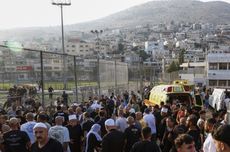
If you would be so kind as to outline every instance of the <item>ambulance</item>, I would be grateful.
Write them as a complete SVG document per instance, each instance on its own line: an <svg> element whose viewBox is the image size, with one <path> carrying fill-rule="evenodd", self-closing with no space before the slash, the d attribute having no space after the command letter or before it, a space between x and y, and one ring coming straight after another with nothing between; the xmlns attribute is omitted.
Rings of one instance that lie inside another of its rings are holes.
<svg viewBox="0 0 230 152"><path fill-rule="evenodd" d="M161 102L168 103L166 102L172 103L174 102L179 103L183 103L187 105L192 105L193 101L193 99L190 93L186 91L182 85L178 85L175 84L171 85L159 85L154 87L150 92L149 100L146 100L145 103L148 106L153 106L157 104L160 105Z"/></svg>

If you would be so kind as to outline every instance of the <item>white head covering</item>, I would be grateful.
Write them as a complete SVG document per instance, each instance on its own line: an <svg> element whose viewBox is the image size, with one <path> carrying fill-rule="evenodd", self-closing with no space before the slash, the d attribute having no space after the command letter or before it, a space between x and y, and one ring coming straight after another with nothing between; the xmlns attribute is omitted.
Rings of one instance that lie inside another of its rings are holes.
<svg viewBox="0 0 230 152"><path fill-rule="evenodd" d="M40 128L46 128L47 130L47 126L43 123L42 123L38 122L40 123L36 123L33 128L33 129Z"/></svg>
<svg viewBox="0 0 230 152"><path fill-rule="evenodd" d="M161 109L161 112L166 113L168 112L168 109L164 107Z"/></svg>
<svg viewBox="0 0 230 152"><path fill-rule="evenodd" d="M77 120L77 119L76 115L69 115L68 118L70 120Z"/></svg>
<svg viewBox="0 0 230 152"><path fill-rule="evenodd" d="M115 126L115 121L112 119L107 119L105 122L105 126Z"/></svg>
<svg viewBox="0 0 230 152"><path fill-rule="evenodd" d="M89 136L91 133L95 135L98 141L102 141L102 139L100 135L99 136L99 132L101 128L102 127L98 124L94 124L91 128L91 130L87 133L86 140L86 147L85 151L87 151L88 147L89 144L92 144L90 143L88 143Z"/></svg>

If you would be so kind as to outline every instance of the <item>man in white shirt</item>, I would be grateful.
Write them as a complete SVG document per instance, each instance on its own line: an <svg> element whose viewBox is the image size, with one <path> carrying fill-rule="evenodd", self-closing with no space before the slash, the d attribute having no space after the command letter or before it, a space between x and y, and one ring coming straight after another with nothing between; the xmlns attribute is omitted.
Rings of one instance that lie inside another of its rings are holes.
<svg viewBox="0 0 230 152"><path fill-rule="evenodd" d="M126 119L123 115L124 113L123 114L123 109L119 109L118 112L118 118L116 120L116 125L118 130L122 132L126 131L125 130L128 126Z"/></svg>
<svg viewBox="0 0 230 152"><path fill-rule="evenodd" d="M63 126L62 125L64 121L64 117L62 116L58 116L56 117L55 118L55 123L56 125L50 128L48 133L50 138L56 139L57 140L62 144L64 152L67 152L67 150L69 151L68 145L70 141L69 132L67 128Z"/></svg>
<svg viewBox="0 0 230 152"><path fill-rule="evenodd" d="M21 131L25 131L28 135L30 139L31 144L33 144L35 141L35 137L33 131L33 127L35 126L36 122L34 121L34 117L33 113L29 112L31 113L27 113L26 115L26 118L27 122L21 125L20 128Z"/></svg>
<svg viewBox="0 0 230 152"><path fill-rule="evenodd" d="M144 112L144 117L143 118L147 125L147 126L151 128L152 137L151 140L155 140L156 138L156 127L155 116L150 112L149 108L146 108Z"/></svg>
<svg viewBox="0 0 230 152"><path fill-rule="evenodd" d="M213 138L211 133L213 132L213 127L216 122L217 121L213 118L209 118L211 119L207 119L205 122L205 130L208 134L207 133L207 138L206 138L204 143L203 146L203 151L206 152L216 152L216 149Z"/></svg>

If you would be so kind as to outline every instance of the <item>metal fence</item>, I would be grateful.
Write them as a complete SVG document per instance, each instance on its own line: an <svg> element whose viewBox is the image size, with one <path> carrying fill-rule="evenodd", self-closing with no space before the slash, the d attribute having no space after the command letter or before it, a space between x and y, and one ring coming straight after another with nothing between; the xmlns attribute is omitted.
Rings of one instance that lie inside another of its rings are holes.
<svg viewBox="0 0 230 152"><path fill-rule="evenodd" d="M81 57L53 52L48 52L41 50L26 49L26 48L2 45L0 47L0 98L2 102L7 100L10 88L12 89L14 85L20 88L26 88L26 95L34 95L35 99L44 104L52 103L56 98L62 95L63 91L66 91L71 101L77 101L79 102L87 100L89 96L100 95L102 94L109 95L113 92L119 94L127 90L136 90L140 89L139 74L135 75L129 76L129 68L127 64L116 60L104 60L100 58L92 59L85 59ZM52 99L50 99L48 89L50 87L54 88ZM138 66L134 66L131 70L135 73L140 72ZM31 88L36 88L36 90L31 90ZM65 59L65 64L62 63Z"/></svg>

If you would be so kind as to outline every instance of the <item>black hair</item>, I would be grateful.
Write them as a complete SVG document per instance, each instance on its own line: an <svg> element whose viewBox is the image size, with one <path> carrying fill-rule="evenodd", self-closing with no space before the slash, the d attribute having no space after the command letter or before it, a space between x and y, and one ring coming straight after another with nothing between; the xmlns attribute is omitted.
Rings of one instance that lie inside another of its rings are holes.
<svg viewBox="0 0 230 152"><path fill-rule="evenodd" d="M58 107L55 109L60 110L63 108L61 106L56 106Z"/></svg>
<svg viewBox="0 0 230 152"><path fill-rule="evenodd" d="M230 147L230 125L223 125L219 126L216 130L215 128L214 131L212 135L214 139L222 142L226 144Z"/></svg>
<svg viewBox="0 0 230 152"><path fill-rule="evenodd" d="M216 125L216 120L214 118L210 118L206 120L208 124L214 125L215 123Z"/></svg>
<svg viewBox="0 0 230 152"><path fill-rule="evenodd" d="M151 135L151 128L150 127L146 127L142 129L142 133L144 138L145 139L149 138Z"/></svg>
<svg viewBox="0 0 230 152"><path fill-rule="evenodd" d="M190 143L194 142L193 137L188 134L182 134L178 136L175 140L175 144L176 148L180 148L183 144L192 144Z"/></svg>
<svg viewBox="0 0 230 152"><path fill-rule="evenodd" d="M188 116L189 118L189 120L195 127L197 123L197 117L193 114L192 114Z"/></svg>

